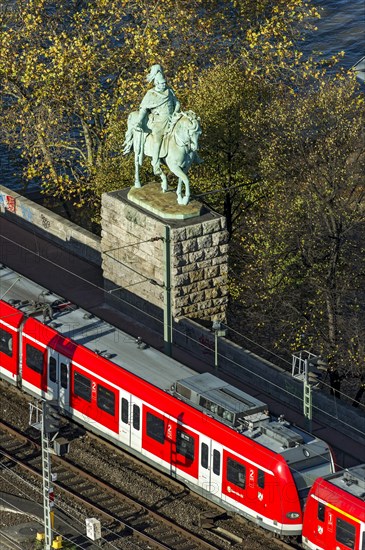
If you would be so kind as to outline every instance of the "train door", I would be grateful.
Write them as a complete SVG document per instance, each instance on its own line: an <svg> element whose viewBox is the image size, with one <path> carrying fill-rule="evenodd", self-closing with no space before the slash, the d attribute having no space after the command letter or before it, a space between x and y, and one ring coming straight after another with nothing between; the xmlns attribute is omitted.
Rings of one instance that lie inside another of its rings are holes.
<svg viewBox="0 0 365 550"><path fill-rule="evenodd" d="M222 458L223 454L221 445L202 435L200 438L200 449L199 472L199 484L203 491L212 495L218 498L221 498L222 476Z"/></svg>
<svg viewBox="0 0 365 550"><path fill-rule="evenodd" d="M48 390L47 397L53 400L57 400L61 408L65 409L69 409L70 381L70 359L60 354L53 349L49 349L48 370Z"/></svg>
<svg viewBox="0 0 365 550"><path fill-rule="evenodd" d="M142 402L138 399L124 390L120 390L120 397L121 401L120 406L121 415L120 422L120 430L119 430L121 442L130 447L138 451L141 451L142 432Z"/></svg>

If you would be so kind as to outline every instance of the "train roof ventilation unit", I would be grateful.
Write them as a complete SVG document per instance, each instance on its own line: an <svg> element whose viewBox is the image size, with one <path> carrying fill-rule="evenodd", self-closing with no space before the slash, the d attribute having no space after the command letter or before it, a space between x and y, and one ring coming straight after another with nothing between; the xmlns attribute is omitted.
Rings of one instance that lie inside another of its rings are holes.
<svg viewBox="0 0 365 550"><path fill-rule="evenodd" d="M276 421L261 427L262 433L273 439L279 443L285 448L291 448L295 447L304 443L302 436L293 431L286 422L278 422Z"/></svg>
<svg viewBox="0 0 365 550"><path fill-rule="evenodd" d="M362 490L365 490L365 465L361 465L353 467L349 470L345 470L343 473L343 481L347 486L356 485Z"/></svg>
<svg viewBox="0 0 365 550"><path fill-rule="evenodd" d="M269 420L267 405L253 397L216 377L209 373L203 373L184 379L177 381L174 388L174 394L181 399L204 411L223 422L233 427L237 427L244 424L246 428L254 429L263 422Z"/></svg>

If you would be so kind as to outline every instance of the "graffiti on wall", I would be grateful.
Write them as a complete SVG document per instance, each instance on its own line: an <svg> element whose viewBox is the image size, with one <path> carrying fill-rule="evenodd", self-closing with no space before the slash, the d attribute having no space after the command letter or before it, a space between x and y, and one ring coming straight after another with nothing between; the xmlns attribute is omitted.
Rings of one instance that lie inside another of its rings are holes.
<svg viewBox="0 0 365 550"><path fill-rule="evenodd" d="M7 210L12 213L16 213L16 201L15 197L10 196L3 193L0 193L0 206L3 210Z"/></svg>
<svg viewBox="0 0 365 550"><path fill-rule="evenodd" d="M18 206L18 214L20 209L20 216L24 219L29 222L33 222L33 214L32 209L28 206L25 205L21 203Z"/></svg>

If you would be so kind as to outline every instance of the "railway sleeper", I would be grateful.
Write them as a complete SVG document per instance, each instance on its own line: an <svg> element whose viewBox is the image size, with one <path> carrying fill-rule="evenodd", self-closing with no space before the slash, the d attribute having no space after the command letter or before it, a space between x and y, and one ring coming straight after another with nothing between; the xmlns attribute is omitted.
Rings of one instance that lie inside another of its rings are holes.
<svg viewBox="0 0 365 550"><path fill-rule="evenodd" d="M230 518L229 514L225 513L227 512L219 513L219 514L215 512L208 511L210 512L203 512L199 513L197 525L202 528L206 529L210 529L214 527L215 523L220 520L226 520Z"/></svg>
<svg viewBox="0 0 365 550"><path fill-rule="evenodd" d="M210 529L210 531L220 538L221 539L231 544L241 544L243 541L242 537L238 536L233 533L232 533L221 527L217 526Z"/></svg>

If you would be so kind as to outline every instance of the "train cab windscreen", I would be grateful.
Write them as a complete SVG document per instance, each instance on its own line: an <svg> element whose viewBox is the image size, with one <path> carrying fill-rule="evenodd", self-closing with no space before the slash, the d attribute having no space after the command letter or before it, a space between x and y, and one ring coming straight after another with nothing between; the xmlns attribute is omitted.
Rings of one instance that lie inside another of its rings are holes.
<svg viewBox="0 0 365 550"><path fill-rule="evenodd" d="M290 467L298 492L302 508L304 505L310 489L316 479L327 475L333 472L331 456L329 450L325 453L317 454L312 449L309 451L307 446L302 449L300 449L301 457L298 452L298 460L290 460ZM304 456L307 452L308 456Z"/></svg>

